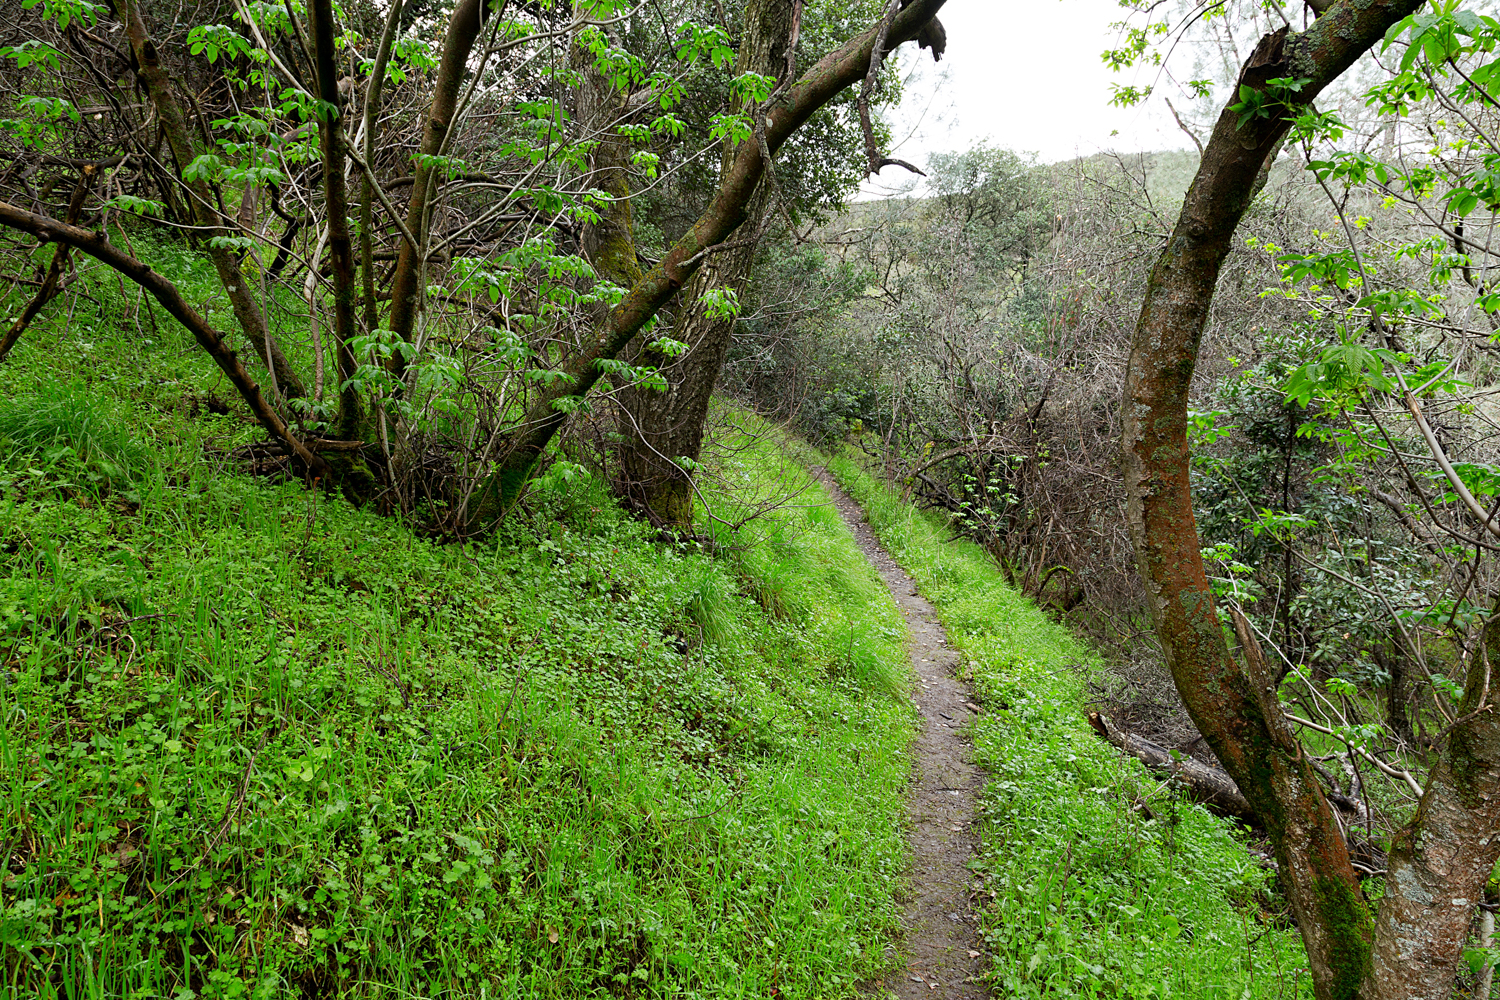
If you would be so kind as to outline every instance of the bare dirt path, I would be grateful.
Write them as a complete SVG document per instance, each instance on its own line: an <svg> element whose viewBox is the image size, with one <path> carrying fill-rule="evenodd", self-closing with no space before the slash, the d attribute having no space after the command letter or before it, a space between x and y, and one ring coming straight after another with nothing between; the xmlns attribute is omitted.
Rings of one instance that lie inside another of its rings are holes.
<svg viewBox="0 0 1500 1000"><path fill-rule="evenodd" d="M978 712L968 688L955 675L960 655L950 646L932 605L919 595L912 579L896 564L876 538L859 505L843 491L825 470L817 473L862 550L881 575L904 616L910 634L909 653L918 684L913 699L924 721L915 748L914 788L907 809L908 838L913 852L911 891L903 921L903 952L907 962L886 981L870 984L877 992L883 988L901 998L940 998L944 1000L987 1000L991 994L977 981L983 968L971 902L978 880L967 867L979 840L974 824L976 798L982 783L982 772L970 762L972 746L965 730Z"/></svg>

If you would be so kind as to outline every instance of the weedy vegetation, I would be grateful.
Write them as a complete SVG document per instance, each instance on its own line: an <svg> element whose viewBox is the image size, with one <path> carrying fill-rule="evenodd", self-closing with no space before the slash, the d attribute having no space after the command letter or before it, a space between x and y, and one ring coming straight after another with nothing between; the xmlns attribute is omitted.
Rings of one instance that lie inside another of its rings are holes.
<svg viewBox="0 0 1500 1000"><path fill-rule="evenodd" d="M329 494L239 474L226 454L257 432L181 329L159 319L154 333L138 304L109 282L83 281L69 320L38 323L0 372L0 995L53 997L805 997L853 994L856 978L881 970L894 935L905 851L900 820L913 729L900 618L817 485L788 481L777 448L746 438L721 478L760 490L803 491L710 556L695 545L664 545L614 504L605 485L578 467L559 462L494 537L457 546Z"/></svg>
<svg viewBox="0 0 1500 1000"><path fill-rule="evenodd" d="M1251 852L1241 833L1100 740L1085 720L1085 679L1102 666L1095 655L1007 582L996 560L970 540L955 540L948 522L904 503L847 453L827 460L841 485L862 504L878 537L934 604L953 644L962 651L983 711L973 730L976 759L990 774L981 803L983 848L975 867L981 904L982 940L993 956L992 987L1006 997L1311 997L1302 942L1276 899L1272 875Z"/></svg>

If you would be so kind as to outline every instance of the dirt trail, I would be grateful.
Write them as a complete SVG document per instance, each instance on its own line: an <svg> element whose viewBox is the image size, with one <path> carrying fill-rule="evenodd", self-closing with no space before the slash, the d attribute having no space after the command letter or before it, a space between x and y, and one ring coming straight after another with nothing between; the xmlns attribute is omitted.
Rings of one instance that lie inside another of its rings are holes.
<svg viewBox="0 0 1500 1000"><path fill-rule="evenodd" d="M978 713L968 689L955 675L960 655L950 646L932 605L918 594L915 584L878 542L859 505L842 490L825 470L818 474L859 545L881 575L904 616L910 633L909 654L919 684L913 699L924 721L916 745L914 787L907 811L908 836L913 852L912 890L903 920L903 951L908 963L888 980L870 985L888 990L904 1000L920 997L948 1000L986 1000L991 995L977 980L983 968L971 902L978 880L967 867L979 840L974 826L975 800L982 784L982 772L970 762L972 744L963 729Z"/></svg>

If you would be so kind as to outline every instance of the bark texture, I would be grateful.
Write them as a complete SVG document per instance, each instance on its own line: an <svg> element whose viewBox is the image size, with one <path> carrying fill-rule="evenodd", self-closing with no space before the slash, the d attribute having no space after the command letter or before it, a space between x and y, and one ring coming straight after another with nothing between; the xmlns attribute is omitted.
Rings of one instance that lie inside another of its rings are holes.
<svg viewBox="0 0 1500 1000"><path fill-rule="evenodd" d="M304 464L314 477L327 477L328 465L296 438L262 394L259 387L218 332L182 298L175 285L144 263L117 249L99 234L23 210L0 201L0 225L88 254L127 277L153 296L171 315L184 325L232 383L258 420L272 436L283 442Z"/></svg>
<svg viewBox="0 0 1500 1000"><path fill-rule="evenodd" d="M763 182L756 187L734 246L711 255L682 292L673 338L690 346L687 354L676 360L643 349L641 362L659 367L668 380L666 393L630 389L621 394L619 466L616 489L626 502L657 524L691 527L693 499L691 472L675 459L700 460L708 406L733 334L735 319L712 316L701 300L713 288L742 294L757 247L758 230L769 206L769 186ZM799 0L748 0L736 71L776 77L779 85L794 69L795 35ZM726 180L739 147L726 144L720 178Z"/></svg>
<svg viewBox="0 0 1500 1000"><path fill-rule="evenodd" d="M306 396L305 387L271 336L260 306L242 271L235 250L212 244L212 237L232 235L232 231L221 225L211 185L204 179L192 181L181 178L188 190L188 200L195 223L211 239L207 249L240 327L271 371L275 388L286 397ZM161 66L158 51L145 26L136 0L120 0L118 10L137 63L137 72L152 103L180 175L196 158L196 149L183 107L165 70Z"/></svg>
<svg viewBox="0 0 1500 1000"><path fill-rule="evenodd" d="M1500 853L1500 721L1493 710L1492 664L1500 661L1500 610L1499 606L1485 627L1482 651L1472 658L1456 725L1436 767L1431 771L1415 817L1394 840L1389 856L1385 893L1378 916L1370 980L1364 993L1373 1000L1444 1000L1452 994L1455 968L1467 938L1474 906L1483 900L1485 885Z"/></svg>
<svg viewBox="0 0 1500 1000"><path fill-rule="evenodd" d="M864 78L875 45L876 29L872 27L825 57L771 103L765 119L765 149L752 142L741 147L709 207L663 259L639 280L564 368L564 375L539 394L528 410L497 473L471 503L468 520L472 527L502 515L515 501L541 455L572 409L579 405L600 377L599 360L616 358L647 321L690 280L701 264L705 251L725 241L743 223L766 162L808 118L845 88ZM945 0L915 0L893 18L887 37L887 51L917 36L943 6Z"/></svg>
<svg viewBox="0 0 1500 1000"><path fill-rule="evenodd" d="M461 83L471 53L489 13L488 0L460 0L453 13L444 39L441 58L415 169L406 221L407 229L421 242L421 250L425 252L425 237L430 195L437 179L424 157L439 156L448 137L456 112ZM404 339L412 341L420 306L421 253L403 239L392 279L389 328ZM398 377L405 369L399 354L393 367Z"/></svg>
<svg viewBox="0 0 1500 1000"><path fill-rule="evenodd" d="M1234 233L1288 127L1287 110L1271 104L1272 114L1239 126L1239 112L1226 108L1219 118L1168 244L1152 271L1132 345L1123 404L1123 462L1135 548L1166 658L1189 713L1272 837L1285 889L1306 944L1315 991L1321 998L1351 998L1362 994L1369 967L1373 926L1340 829L1308 759L1282 716L1274 673L1267 668L1247 628L1239 628L1246 666L1231 655L1201 558L1191 499L1186 422L1189 393L1200 341L1213 292ZM1289 77L1307 80L1295 100L1309 103L1393 25L1419 7L1415 0L1340 0L1301 35L1282 30L1263 38L1241 72L1240 83L1264 91L1270 78Z"/></svg>

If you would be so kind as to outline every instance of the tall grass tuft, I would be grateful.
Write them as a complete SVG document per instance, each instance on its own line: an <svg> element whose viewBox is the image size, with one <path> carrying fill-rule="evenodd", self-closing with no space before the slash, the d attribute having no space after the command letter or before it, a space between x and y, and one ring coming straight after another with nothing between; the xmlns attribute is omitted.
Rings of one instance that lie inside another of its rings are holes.
<svg viewBox="0 0 1500 1000"><path fill-rule="evenodd" d="M0 454L25 459L46 466L79 468L87 479L99 485L116 486L141 477L150 466L151 452L138 438L122 406L101 399L80 382L45 382L36 391L16 396L0 405Z"/></svg>
<svg viewBox="0 0 1500 1000"><path fill-rule="evenodd" d="M732 602L734 591L730 581L717 572L704 575L690 595L686 608L689 618L700 631L702 640L706 645L725 646L735 642L739 632L736 621L736 609Z"/></svg>

